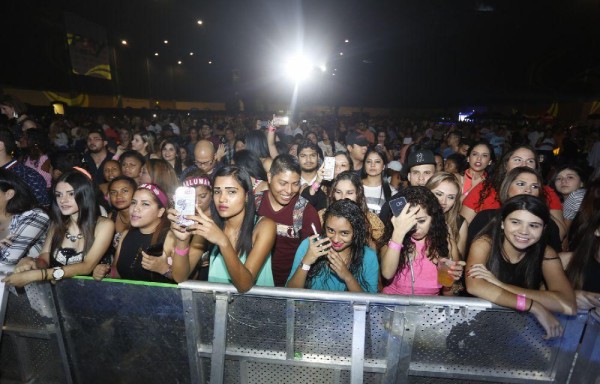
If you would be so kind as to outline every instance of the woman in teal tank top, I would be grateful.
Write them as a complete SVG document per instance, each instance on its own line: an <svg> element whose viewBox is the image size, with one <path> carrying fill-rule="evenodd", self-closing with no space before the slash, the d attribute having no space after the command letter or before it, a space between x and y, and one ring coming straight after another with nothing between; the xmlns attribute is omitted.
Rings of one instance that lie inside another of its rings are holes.
<svg viewBox="0 0 600 384"><path fill-rule="evenodd" d="M189 264L189 247L191 235L199 236L214 245L210 256L209 281L233 284L239 292L246 292L255 285L274 286L271 268L271 250L275 242L276 230L275 222L268 218L256 218L251 179L246 171L236 166L225 166L216 172L213 183L213 200L211 204L211 219L200 211L198 215L185 217L197 222L185 228L177 224L178 212L170 209L169 218L172 222L171 229L177 240L173 260L173 276L176 281L186 280L190 270L196 267Z"/></svg>

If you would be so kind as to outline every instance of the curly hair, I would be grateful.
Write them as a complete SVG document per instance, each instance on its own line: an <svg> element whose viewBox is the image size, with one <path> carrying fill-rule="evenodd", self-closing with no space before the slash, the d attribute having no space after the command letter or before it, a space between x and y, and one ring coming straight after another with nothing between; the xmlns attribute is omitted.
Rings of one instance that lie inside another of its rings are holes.
<svg viewBox="0 0 600 384"><path fill-rule="evenodd" d="M419 205L431 218L431 224L425 240L425 244L427 251L427 258L433 261L436 258L445 258L449 256L448 235L448 226L446 225L444 213L436 197L428 188L421 186L410 186L394 196L399 197L404 196L409 204L413 206ZM398 267L398 270L403 270L407 264L410 254L415 252L415 247L411 240L414 230L410 230L407 234L404 239ZM382 221L387 224L382 239L382 243L385 244L390 240L393 232L393 226L390 224L392 211L385 211L387 217L381 217Z"/></svg>
<svg viewBox="0 0 600 384"><path fill-rule="evenodd" d="M324 223L322 236L326 236L326 230L328 219L331 217L343 218L348 220L353 230L352 243L350 246L350 251L351 257L349 270L356 279L360 286L369 290L370 287L363 274L363 269L364 249L367 243L367 235L368 231L366 226L367 220L362 208L358 206L355 202L348 199L343 199L335 202L328 207L324 214ZM326 257L320 257L314 264L308 274L305 284L305 288L311 288L313 280L318 276L322 276L326 279L331 274L331 270L328 266L328 261Z"/></svg>

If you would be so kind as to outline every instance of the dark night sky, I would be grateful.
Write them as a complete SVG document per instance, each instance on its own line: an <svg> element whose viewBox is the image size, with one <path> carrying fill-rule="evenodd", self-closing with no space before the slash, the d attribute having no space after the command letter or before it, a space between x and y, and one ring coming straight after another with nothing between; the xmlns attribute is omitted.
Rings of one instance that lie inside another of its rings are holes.
<svg viewBox="0 0 600 384"><path fill-rule="evenodd" d="M70 76L61 11L68 11L106 27L110 44L116 46L121 93L127 96L215 101L227 100L233 94L232 69L239 69L241 77L237 90L246 98L290 98L292 86L279 72L285 59L299 47L327 61L328 70L300 88L300 100L334 105L405 106L443 106L546 99L592 99L600 94L600 0L544 1L427 1L366 1L344 0L295 1L277 0L247 1L135 0L36 1L22 0L3 5L0 28L3 36L3 54L0 63L0 85L115 94L115 82ZM128 47L119 45L121 39L128 39ZM197 18L205 22L201 28L196 23ZM168 47L161 42L169 39Z"/></svg>

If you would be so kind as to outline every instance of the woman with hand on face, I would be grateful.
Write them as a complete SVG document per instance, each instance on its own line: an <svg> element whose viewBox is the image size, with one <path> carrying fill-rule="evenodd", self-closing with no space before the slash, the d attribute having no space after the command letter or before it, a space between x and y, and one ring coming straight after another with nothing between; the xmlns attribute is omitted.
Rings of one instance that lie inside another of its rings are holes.
<svg viewBox="0 0 600 384"><path fill-rule="evenodd" d="M112 265L100 264L94 270L93 276L97 280L107 277L154 282L172 283L171 272L169 257L173 248L173 239L167 237L169 223L166 217L166 211L169 207L169 200L166 194L157 186L153 184L141 184L134 193L129 209L130 225L129 230L124 231L119 242Z"/></svg>
<svg viewBox="0 0 600 384"><path fill-rule="evenodd" d="M561 325L551 312L559 312L570 316L576 314L575 294L565 274L560 260L555 251L546 246L543 234L550 219L549 211L545 203L537 197L526 195L518 195L508 200L501 209L499 215L483 229L470 248L467 264L466 288L469 293L502 306L532 313L546 332L545 338L559 337L562 333Z"/></svg>
<svg viewBox="0 0 600 384"><path fill-rule="evenodd" d="M51 225L44 245L38 258L25 257L17 265L13 274L3 280L8 284L18 286L23 286L35 281L57 280L78 275L89 275L109 249L114 229L112 221L101 216L96 200L95 189L90 176L85 170L71 170L61 175L54 188L54 199L51 210Z"/></svg>
<svg viewBox="0 0 600 384"><path fill-rule="evenodd" d="M286 286L290 288L301 288L336 291L365 292L377 292L379 269L376 252L367 245L368 232L366 225L367 221L363 211L355 202L348 199L342 199L331 204L324 213L324 236L314 235L304 240L298 248Z"/></svg>
<svg viewBox="0 0 600 384"><path fill-rule="evenodd" d="M399 214L390 218L392 226L387 227L382 239L390 241L381 248L381 269L383 278L392 281L383 290L384 294L421 295L450 295L460 293L452 289L453 285L445 286L439 283L437 270L441 263L447 266L449 275L454 281L459 280L462 275L464 262L460 261L458 249L452 238L448 236L448 228L446 224L444 214L436 197L430 190L424 187L407 187L400 196L406 197L406 203Z"/></svg>
<svg viewBox="0 0 600 384"><path fill-rule="evenodd" d="M210 261L208 281L233 284L239 292L246 292L255 285L266 286L274 286L271 265L270 253L275 241L276 233L276 225L270 218L256 217L254 199L250 177L246 171L236 166L226 166L218 169L214 177L212 211L212 219L200 212L195 216L186 216L185 218L197 222L186 227L179 226L179 214L175 209L168 212L171 223L171 232L176 239L173 260L173 277L178 282L186 280L199 261L202 254L198 252L193 253L190 244L191 237L203 239L214 245L210 251Z"/></svg>

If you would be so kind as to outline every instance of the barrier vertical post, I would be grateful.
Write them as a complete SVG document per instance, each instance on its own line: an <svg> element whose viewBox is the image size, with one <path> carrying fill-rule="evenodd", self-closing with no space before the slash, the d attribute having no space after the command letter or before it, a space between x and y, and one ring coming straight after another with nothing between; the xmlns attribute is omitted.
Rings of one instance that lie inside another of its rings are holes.
<svg viewBox="0 0 600 384"><path fill-rule="evenodd" d="M215 306L214 329L211 362L211 367L210 380L211 384L219 384L223 383L224 375L224 369L226 345L226 337L228 317L228 307L231 297L229 293L225 294L216 294L215 297L216 301Z"/></svg>
<svg viewBox="0 0 600 384"><path fill-rule="evenodd" d="M402 346L402 338L404 327L404 316L403 307L395 306L389 328L386 349L386 371L382 379L382 383L389 384L396 383L396 377L398 372L398 368L400 353Z"/></svg>
<svg viewBox="0 0 600 384"><path fill-rule="evenodd" d="M600 315L596 310L592 310L588 315L587 324L579 350L579 353L569 383L580 384L597 383L600 377Z"/></svg>
<svg viewBox="0 0 600 384"><path fill-rule="evenodd" d="M69 384L73 383L72 373L70 368L68 352L66 346L66 341L63 334L63 328L64 322L62 318L59 314L59 305L56 293L56 287L52 286L51 289L49 283L45 282L41 285L44 287L45 294L49 296L50 308L53 320L56 339L63 367L65 378L65 382Z"/></svg>
<svg viewBox="0 0 600 384"><path fill-rule="evenodd" d="M205 381L205 376L200 363L198 351L199 339L199 333L198 331L202 325L198 322L198 308L193 296L193 291L186 289L182 289L181 292L184 314L187 345L187 350L190 367L190 377L192 383L199 383Z"/></svg>
<svg viewBox="0 0 600 384"><path fill-rule="evenodd" d="M295 301L291 299L288 299L286 305L286 358L293 361L295 352L294 350L294 346L295 338L294 340L295 320Z"/></svg>
<svg viewBox="0 0 600 384"><path fill-rule="evenodd" d="M351 384L361 384L363 381L364 366L365 344L366 312L367 314L368 304L353 304L353 310L354 314L353 319L352 353L351 360Z"/></svg>
<svg viewBox="0 0 600 384"><path fill-rule="evenodd" d="M406 307L404 314L404 320L402 323L403 327L402 334L402 340L400 348L400 353L398 357L398 362L396 376L397 382L407 382L409 374L410 366L412 355L413 345L416 329L416 324L419 317L418 308L414 307Z"/></svg>

